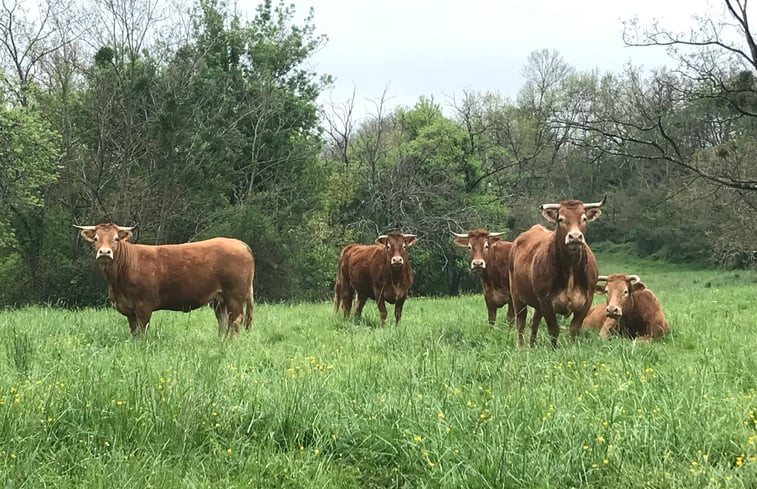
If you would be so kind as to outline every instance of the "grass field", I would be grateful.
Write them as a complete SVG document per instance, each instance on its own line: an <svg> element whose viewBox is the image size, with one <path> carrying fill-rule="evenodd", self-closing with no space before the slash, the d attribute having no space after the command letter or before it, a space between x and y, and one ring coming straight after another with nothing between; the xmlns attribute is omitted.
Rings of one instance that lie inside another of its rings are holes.
<svg viewBox="0 0 757 489"><path fill-rule="evenodd" d="M368 302L363 322L344 321L332 314L331 303L256 306L253 329L232 342L219 339L210 309L188 314L157 312L146 338L130 339L126 320L113 309L72 311L44 307L0 312L0 484L8 488L170 488L351 488L418 487L479 488L526 487L544 488L599 487L643 488L757 487L757 273L689 269L613 255L599 255L601 273L636 272L659 297L671 327L671 335L652 345L615 338L603 343L594 332L584 332L574 344L563 327L557 351L549 351L546 326L542 323L537 348L515 349L515 331L501 321L490 331L481 296L440 299L411 298L406 305L402 325L379 329L375 303Z"/></svg>

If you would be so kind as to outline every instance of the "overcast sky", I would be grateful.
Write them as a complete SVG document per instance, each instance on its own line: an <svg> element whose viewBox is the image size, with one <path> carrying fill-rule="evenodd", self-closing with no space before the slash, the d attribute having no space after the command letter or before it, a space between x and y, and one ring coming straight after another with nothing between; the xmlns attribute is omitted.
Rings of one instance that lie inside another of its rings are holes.
<svg viewBox="0 0 757 489"><path fill-rule="evenodd" d="M386 87L390 108L398 105L412 106L420 95L431 95L444 105L452 97L460 97L463 91L495 91L513 98L524 83L521 72L530 52L542 49L556 49L569 64L580 70L620 71L627 62L651 68L670 62L663 48L625 48L622 39L622 21L638 17L645 26L657 18L664 26L685 32L696 26L691 15L720 15L722 8L721 0L528 0L288 0L296 5L298 14L304 15L311 6L315 9L315 24L319 33L328 35L328 42L310 61L316 72L334 75L334 87L321 98L321 102L342 102L350 97L354 88L360 115L373 109L370 100L378 99ZM239 0L241 7L253 11L255 0Z"/></svg>

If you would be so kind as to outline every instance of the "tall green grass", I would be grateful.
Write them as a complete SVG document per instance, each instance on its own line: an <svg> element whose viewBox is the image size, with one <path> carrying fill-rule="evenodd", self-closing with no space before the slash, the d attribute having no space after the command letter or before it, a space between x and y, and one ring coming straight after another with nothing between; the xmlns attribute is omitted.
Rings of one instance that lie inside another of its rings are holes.
<svg viewBox="0 0 757 489"><path fill-rule="evenodd" d="M345 321L332 313L331 303L256 306L253 328L235 341L218 339L213 312L156 313L147 336L132 340L125 319L112 309L75 311L33 307L0 314L0 481L7 487L163 488L168 487L353 488L416 487L557 487L690 488L694 487L757 487L757 273L689 269L612 255L599 257L601 273L636 272L661 299L672 333L654 344L638 344L617 338L603 343L594 332L584 332L575 344L563 328L557 351L549 351L545 324L540 329L537 348L515 349L515 331L500 319L496 329L489 329L481 296L440 299L410 298L400 325L380 330L374 302L367 304L362 321Z"/></svg>

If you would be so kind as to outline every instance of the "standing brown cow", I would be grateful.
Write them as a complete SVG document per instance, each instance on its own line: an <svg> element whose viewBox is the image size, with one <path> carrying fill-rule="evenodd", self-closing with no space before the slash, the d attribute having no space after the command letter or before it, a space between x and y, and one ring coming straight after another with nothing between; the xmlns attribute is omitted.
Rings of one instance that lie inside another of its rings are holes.
<svg viewBox="0 0 757 489"><path fill-rule="evenodd" d="M110 300L117 310L127 317L132 334L138 336L147 330L152 313L156 310L190 311L212 302L218 320L219 334L237 335L240 323L249 329L252 317L254 261L250 248L242 241L226 238L216 238L199 242L171 245L141 245L128 242L134 228L108 224L100 224L95 226L76 226L87 241L94 243L97 265L108 283Z"/></svg>
<svg viewBox="0 0 757 489"><path fill-rule="evenodd" d="M571 337L575 338L580 330L583 320L591 306L598 275L597 263L591 250L585 241L586 222L596 219L601 213L600 207L606 202L606 195L601 202L585 204L577 200L564 201L557 204L545 204L540 207L546 220L557 224L553 232L540 225L536 225L519 235L513 243L509 264L511 297L517 320L517 346L523 346L523 337L528 305L534 309L531 325L530 346L534 345L540 320L544 318L548 326L552 347L556 347L559 330L556 314L573 315L570 326Z"/></svg>
<svg viewBox="0 0 757 489"><path fill-rule="evenodd" d="M385 302L396 305L394 310L396 323L400 321L404 303L413 278L412 271L407 254L407 248L413 245L417 239L415 235L393 232L378 237L374 245L350 244L344 247L339 255L337 276L334 291L334 311L337 312L341 303L345 319L349 317L355 292L358 300L354 316L359 317L368 298L375 299L380 313L381 326L384 327L387 314Z"/></svg>
<svg viewBox="0 0 757 489"><path fill-rule="evenodd" d="M668 332L669 328L658 300L655 296L636 275L616 274L605 276L599 276L598 281L606 281L605 293L607 297L605 309L606 318L599 331L600 337L607 339L613 332L638 341L648 341L662 336Z"/></svg>
<svg viewBox="0 0 757 489"><path fill-rule="evenodd" d="M463 234L452 233L455 238L454 242L457 246L466 247L470 250L470 269L479 274L484 297L487 308L489 325L493 327L496 321L497 309L507 304L508 308L507 317L508 321L513 321L514 314L510 300L510 292L508 264L512 242L501 240L500 236L504 233L492 233L486 230L480 229Z"/></svg>

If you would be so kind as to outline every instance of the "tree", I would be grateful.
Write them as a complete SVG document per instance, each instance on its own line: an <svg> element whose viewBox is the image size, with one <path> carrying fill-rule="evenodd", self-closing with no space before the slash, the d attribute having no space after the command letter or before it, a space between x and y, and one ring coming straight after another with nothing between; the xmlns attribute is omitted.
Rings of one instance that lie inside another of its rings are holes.
<svg viewBox="0 0 757 489"><path fill-rule="evenodd" d="M673 32L655 23L648 27L641 27L636 19L625 24L624 39L627 45L644 47L655 46L666 47L670 56L679 64L673 72L661 72L647 81L637 79L631 93L635 104L646 107L636 121L616 120L611 128L597 120L588 120L584 127L589 130L597 130L616 142L616 151L624 152L630 156L673 163L717 185L750 192L757 191L757 173L754 168L734 167L726 162L700 157L699 151L741 137L754 137L755 121L757 114L757 86L754 81L757 70L757 46L750 26L747 0L723 0L725 13L719 18L705 17L695 18L700 27L686 34ZM687 118L695 113L702 122L699 134L710 132L720 136L715 141L699 140L680 136L689 126Z"/></svg>

